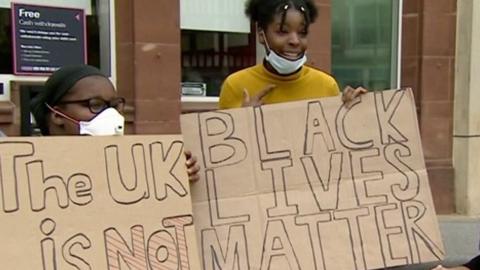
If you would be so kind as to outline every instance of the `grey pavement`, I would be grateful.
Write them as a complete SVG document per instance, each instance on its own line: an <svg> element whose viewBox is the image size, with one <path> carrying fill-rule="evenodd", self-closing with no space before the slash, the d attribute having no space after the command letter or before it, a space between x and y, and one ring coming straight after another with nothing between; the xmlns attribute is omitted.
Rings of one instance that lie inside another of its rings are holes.
<svg viewBox="0 0 480 270"><path fill-rule="evenodd" d="M444 243L446 254L445 260L441 262L438 262L423 264L388 268L394 270L413 270L430 269L440 263L445 266L458 266L468 261L472 258L480 254L480 217L450 216L439 216L439 223L442 236Z"/></svg>

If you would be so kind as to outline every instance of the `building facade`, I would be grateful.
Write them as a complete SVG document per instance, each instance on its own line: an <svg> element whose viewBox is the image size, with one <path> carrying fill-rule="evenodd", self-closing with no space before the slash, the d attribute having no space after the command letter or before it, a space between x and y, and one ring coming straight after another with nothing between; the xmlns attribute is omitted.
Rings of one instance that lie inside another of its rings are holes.
<svg viewBox="0 0 480 270"><path fill-rule="evenodd" d="M334 0L316 0L319 11L319 18L312 26L309 36L309 64L340 77L346 74L357 74L361 84L375 90L399 87L411 87L415 95L420 129L427 168L437 213L442 214L453 214L480 215L480 207L474 205L480 189L479 157L475 157L480 133L479 109L473 102L479 94L474 91L480 62L478 56L480 13L478 0L466 0L340 1ZM98 57L112 64L112 75L120 95L126 97L128 106L126 113L130 134L180 133L179 114L190 111L215 109L216 99L212 97L199 98L182 96L181 82L198 82L192 67L200 67L211 80L208 84L200 84L200 88L214 85L212 95L218 95L219 76L261 60L262 50L255 42L255 27L247 24L231 26L241 28L238 34L211 34L214 46L205 46L207 38L187 25L193 22L185 21L186 4L193 0L111 0L110 15L110 38L115 41L110 49L111 57ZM9 96L0 102L0 127L9 135L19 135L21 127L21 85L40 83L43 79L31 80L15 76L9 82ZM362 21L370 24L376 29L371 36L354 36L357 32L362 30ZM372 10L364 3L369 3L377 7L376 12L363 16ZM335 14L347 11L346 22ZM364 59L379 57L375 63L366 64ZM369 46L375 46L375 54L367 54ZM95 10L101 22L101 7ZM215 63L219 63L228 69L219 69ZM346 78L340 84L351 84ZM338 34L338 29L350 34ZM346 58L349 54L357 58ZM382 38L390 41L385 43Z"/></svg>

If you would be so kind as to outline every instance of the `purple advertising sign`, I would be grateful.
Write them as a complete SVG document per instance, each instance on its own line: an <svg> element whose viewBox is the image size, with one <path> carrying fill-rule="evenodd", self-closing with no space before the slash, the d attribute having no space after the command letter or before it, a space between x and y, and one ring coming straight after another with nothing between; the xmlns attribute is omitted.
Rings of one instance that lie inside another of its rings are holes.
<svg viewBox="0 0 480 270"><path fill-rule="evenodd" d="M67 65L82 64L86 63L86 23L84 10L80 9L65 8L41 6L12 3L12 21L13 31L12 31L14 66L14 74L29 75L46 75L50 74L62 66Z"/></svg>

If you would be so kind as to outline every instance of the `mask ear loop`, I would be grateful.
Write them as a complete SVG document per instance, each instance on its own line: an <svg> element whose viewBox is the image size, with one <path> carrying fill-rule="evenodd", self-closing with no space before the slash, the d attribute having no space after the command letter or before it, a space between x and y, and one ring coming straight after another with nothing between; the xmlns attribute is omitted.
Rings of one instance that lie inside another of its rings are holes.
<svg viewBox="0 0 480 270"><path fill-rule="evenodd" d="M54 113L58 114L66 119L71 121L76 124L79 125L79 121L55 109L49 105L50 104L45 103L46 107L51 111Z"/></svg>
<svg viewBox="0 0 480 270"><path fill-rule="evenodd" d="M281 12L280 10L282 16L281 19L281 26L283 29L283 26L285 22L286 14L290 6L288 5L290 4L285 4L281 10ZM265 33L263 29L260 31L264 38L266 47L267 49L267 53L270 53L271 50L268 44L268 41Z"/></svg>
<svg viewBox="0 0 480 270"><path fill-rule="evenodd" d="M264 38L267 51L268 55L270 53L271 49L270 49L266 35L263 29L260 31L261 36L262 35L263 35L263 39Z"/></svg>

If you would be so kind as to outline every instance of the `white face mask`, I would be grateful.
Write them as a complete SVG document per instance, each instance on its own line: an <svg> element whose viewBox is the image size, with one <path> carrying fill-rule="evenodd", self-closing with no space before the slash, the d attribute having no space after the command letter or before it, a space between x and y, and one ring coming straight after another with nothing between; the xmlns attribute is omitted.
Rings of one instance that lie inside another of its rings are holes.
<svg viewBox="0 0 480 270"><path fill-rule="evenodd" d="M81 135L103 136L116 135L124 135L124 118L116 109L112 108L108 108L95 116L91 121L79 121L80 131Z"/></svg>
<svg viewBox="0 0 480 270"><path fill-rule="evenodd" d="M264 36L265 44L268 50L268 52L265 59L269 62L272 67L280 74L284 75L289 74L291 74L298 70L306 63L307 59L306 55L304 52L303 56L298 59L294 60L291 60L283 57L279 55L272 50L270 48L267 41L265 34L262 32Z"/></svg>
<svg viewBox="0 0 480 270"><path fill-rule="evenodd" d="M306 54L305 54L300 58L296 60L290 60L283 57L277 54L272 50L270 50L270 51L266 57L266 59L276 71L280 74L284 75L293 73L299 69L306 63L307 59Z"/></svg>

